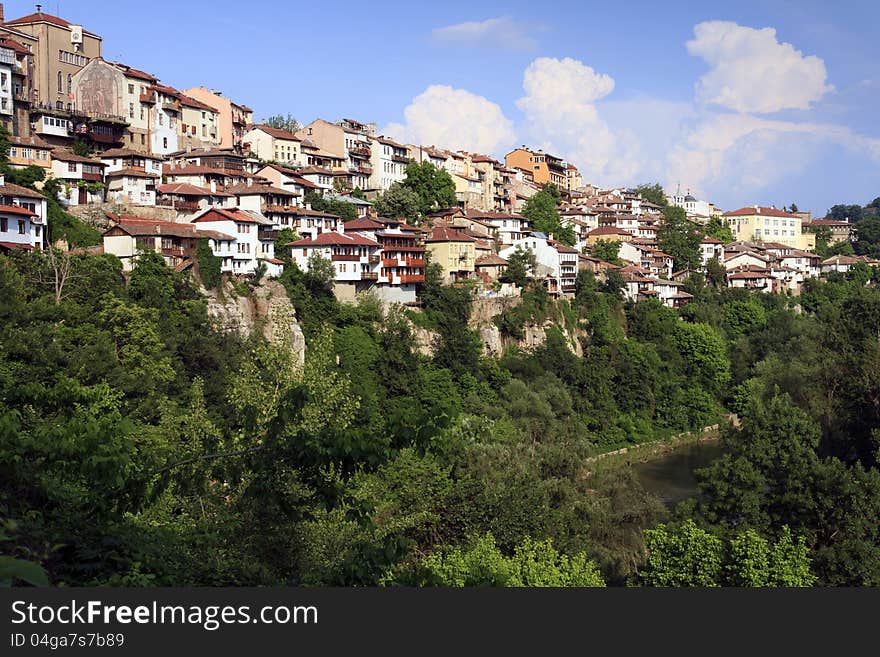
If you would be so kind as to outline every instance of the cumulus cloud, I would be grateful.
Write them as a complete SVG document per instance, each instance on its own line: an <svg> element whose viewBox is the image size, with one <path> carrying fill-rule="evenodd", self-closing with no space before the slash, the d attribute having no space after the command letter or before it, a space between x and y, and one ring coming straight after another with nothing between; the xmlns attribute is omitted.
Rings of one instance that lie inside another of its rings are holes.
<svg viewBox="0 0 880 657"><path fill-rule="evenodd" d="M523 85L525 95L516 102L525 115L528 140L574 163L587 179L623 181L635 174L639 167L636 141L630 134L613 132L601 115L595 103L612 92L615 85L613 78L605 74L599 73L579 60L568 58L561 59L542 57L533 61L524 72Z"/></svg>
<svg viewBox="0 0 880 657"><path fill-rule="evenodd" d="M535 38L529 34L527 26L506 16L502 16L479 21L469 21L434 29L431 36L436 42L449 43L516 50L533 50L537 48L538 44ZM536 26L530 26L533 31Z"/></svg>
<svg viewBox="0 0 880 657"><path fill-rule="evenodd" d="M400 141L426 145L430 144L472 151L490 153L513 144L516 140L512 122L505 116L500 106L483 97L465 90L443 85L432 85L413 99L404 111L405 123L392 123L385 127L384 133Z"/></svg>
<svg viewBox="0 0 880 657"><path fill-rule="evenodd" d="M777 121L744 114L718 114L703 117L669 154L667 184L672 185L679 181L700 192L716 190L721 183L730 192L745 194L765 188L805 169L816 162L823 148L829 144L839 146L880 163L880 139L862 136L843 126L806 122Z"/></svg>
<svg viewBox="0 0 880 657"><path fill-rule="evenodd" d="M805 56L791 44L778 42L775 28L757 29L726 21L710 21L697 24L694 29L695 38L686 43L688 52L703 59L712 67L696 84L697 101L747 113L771 113L786 109L807 109L834 88L826 83L827 73L823 60L813 55Z"/></svg>

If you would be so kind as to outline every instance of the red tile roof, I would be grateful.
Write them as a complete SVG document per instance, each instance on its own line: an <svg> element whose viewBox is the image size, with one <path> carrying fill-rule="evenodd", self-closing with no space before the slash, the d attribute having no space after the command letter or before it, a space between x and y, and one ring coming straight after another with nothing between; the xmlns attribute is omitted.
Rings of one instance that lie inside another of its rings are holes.
<svg viewBox="0 0 880 657"><path fill-rule="evenodd" d="M99 160L78 155L70 151L62 149L56 149L52 151L52 158L60 161L71 162L77 162L91 164L97 166L108 166Z"/></svg>
<svg viewBox="0 0 880 657"><path fill-rule="evenodd" d="M257 220L237 209L233 209L211 208L203 214L192 220L193 223L203 222L226 221L231 221L239 223L260 224Z"/></svg>
<svg viewBox="0 0 880 657"><path fill-rule="evenodd" d="M15 214L25 216L38 216L37 214L26 209L18 206L0 205L0 214Z"/></svg>
<svg viewBox="0 0 880 657"><path fill-rule="evenodd" d="M17 53L27 55L32 53L28 49L16 41L5 36L0 36L0 46L5 47L11 49Z"/></svg>
<svg viewBox="0 0 880 657"><path fill-rule="evenodd" d="M258 124L253 126L253 129L262 131L276 139L301 142L303 140L292 132L282 129L276 128L263 124Z"/></svg>
<svg viewBox="0 0 880 657"><path fill-rule="evenodd" d="M370 246L380 247L379 243L375 241L358 234L340 233L333 231L328 231L320 234L314 239L303 239L291 242L287 245L294 247L305 247L322 246L343 245Z"/></svg>
<svg viewBox="0 0 880 657"><path fill-rule="evenodd" d="M792 218L796 219L799 218L797 215L773 208L760 206L749 206L725 213L723 216L751 216L756 215L778 217Z"/></svg>
<svg viewBox="0 0 880 657"><path fill-rule="evenodd" d="M33 250L33 246L29 244L8 242L0 242L0 247L8 249L19 249L27 251Z"/></svg>
<svg viewBox="0 0 880 657"><path fill-rule="evenodd" d="M128 148L113 148L98 154L101 159L125 157L136 157L160 161L164 159L164 157L160 155L142 153Z"/></svg>
<svg viewBox="0 0 880 657"><path fill-rule="evenodd" d="M46 197L34 190L22 186L7 182L5 184L0 186L0 194L7 196L38 199L42 201L46 201Z"/></svg>
<svg viewBox="0 0 880 657"><path fill-rule="evenodd" d="M156 174L146 172L141 169L127 167L116 171L110 172L105 174L106 178L122 177L145 178L148 179L158 179L160 176Z"/></svg>
<svg viewBox="0 0 880 657"><path fill-rule="evenodd" d="M54 148L51 144L47 143L38 136L34 135L29 137L15 136L10 135L8 138L10 145L17 146L26 146L30 147L50 150Z"/></svg>
<svg viewBox="0 0 880 657"><path fill-rule="evenodd" d="M347 221L344 225L346 231L371 230L382 230L386 227L383 224L368 218L358 218L358 219Z"/></svg>
<svg viewBox="0 0 880 657"><path fill-rule="evenodd" d="M444 227L437 227L432 230L430 235L425 240L425 242L475 242L475 239L455 229Z"/></svg>
<svg viewBox="0 0 880 657"><path fill-rule="evenodd" d="M185 183L170 183L157 186L157 191L162 194L174 194L182 196L207 196L230 197L234 195L220 190L213 192L209 189Z"/></svg>
<svg viewBox="0 0 880 657"><path fill-rule="evenodd" d="M611 235L625 235L632 236L632 233L628 232L628 231L611 226L604 226L592 230L587 233L588 237L594 236Z"/></svg>
<svg viewBox="0 0 880 657"><path fill-rule="evenodd" d="M150 74L115 61L116 66L122 69L125 76L137 78L153 83L157 83L158 78Z"/></svg>

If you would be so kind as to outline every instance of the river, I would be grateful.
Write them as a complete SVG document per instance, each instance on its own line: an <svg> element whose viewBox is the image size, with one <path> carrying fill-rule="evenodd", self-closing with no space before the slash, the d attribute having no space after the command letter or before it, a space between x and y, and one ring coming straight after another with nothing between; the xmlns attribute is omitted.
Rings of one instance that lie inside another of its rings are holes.
<svg viewBox="0 0 880 657"><path fill-rule="evenodd" d="M694 471L707 465L724 453L719 441L688 444L666 454L643 463L637 463L632 466L638 479L645 489L660 498L667 507L671 509L681 501L697 495L697 488Z"/></svg>

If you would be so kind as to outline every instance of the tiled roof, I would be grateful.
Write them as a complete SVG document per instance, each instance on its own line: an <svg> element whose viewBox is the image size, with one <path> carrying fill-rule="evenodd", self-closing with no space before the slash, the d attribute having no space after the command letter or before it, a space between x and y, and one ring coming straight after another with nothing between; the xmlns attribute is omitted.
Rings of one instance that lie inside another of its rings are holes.
<svg viewBox="0 0 880 657"><path fill-rule="evenodd" d="M27 55L32 53L25 47L16 41L5 36L0 36L0 47L5 47L11 49L17 53Z"/></svg>
<svg viewBox="0 0 880 657"><path fill-rule="evenodd" d="M375 241L358 234L341 233L334 231L328 231L320 234L314 239L303 239L288 243L288 246L297 247L329 246L338 245L373 246L380 247L379 243Z"/></svg>
<svg viewBox="0 0 880 657"><path fill-rule="evenodd" d="M757 215L764 216L793 218L795 219L800 218L797 215L773 208L760 206L749 206L725 213L723 216L752 216Z"/></svg>
<svg viewBox="0 0 880 657"><path fill-rule="evenodd" d="M303 140L292 132L282 129L276 128L263 124L258 124L253 126L253 129L262 131L276 139L301 142Z"/></svg>
<svg viewBox="0 0 880 657"><path fill-rule="evenodd" d="M611 226L604 226L591 230L587 235L588 237L606 235L625 235L632 236L632 233L628 232L628 231Z"/></svg>
<svg viewBox="0 0 880 657"><path fill-rule="evenodd" d="M495 254L486 254L476 258L475 263L476 266L495 266L508 264L508 261Z"/></svg>
<svg viewBox="0 0 880 657"><path fill-rule="evenodd" d="M209 189L185 183L169 183L157 186L157 191L162 194L174 194L182 196L207 196L230 197L234 195L220 190L213 192Z"/></svg>
<svg viewBox="0 0 880 657"><path fill-rule="evenodd" d="M210 208L202 214L192 220L193 223L201 222L222 221L232 221L240 223L260 224L261 222L249 215L237 209Z"/></svg>
<svg viewBox="0 0 880 657"><path fill-rule="evenodd" d="M31 147L45 149L53 149L54 147L40 138L39 136L34 135L29 137L13 136L9 136L8 139L10 145Z"/></svg>
<svg viewBox="0 0 880 657"><path fill-rule="evenodd" d="M81 156L69 151L62 149L56 149L52 151L52 158L56 160L70 162L77 162L91 164L97 166L106 166L106 164L97 159Z"/></svg>
<svg viewBox="0 0 880 657"><path fill-rule="evenodd" d="M45 201L45 196L36 191L22 186L7 182L0 187L0 194L8 196L39 199Z"/></svg>
<svg viewBox="0 0 880 657"><path fill-rule="evenodd" d="M0 205L0 214L16 214L26 216L39 216L32 212L24 208L18 206Z"/></svg>
<svg viewBox="0 0 880 657"><path fill-rule="evenodd" d="M162 155L148 154L143 153L127 148L114 148L103 152L98 156L102 159L126 157L136 157L160 161L164 159Z"/></svg>
<svg viewBox="0 0 880 657"><path fill-rule="evenodd" d="M160 176L156 174L146 172L141 169L127 167L113 172L106 173L105 177L109 178L120 177L147 178L145 179L158 179Z"/></svg>
<svg viewBox="0 0 880 657"><path fill-rule="evenodd" d="M344 225L346 231L371 230L380 230L384 229L385 225L369 218L358 218L358 219L347 221Z"/></svg>
<svg viewBox="0 0 880 657"><path fill-rule="evenodd" d="M280 196L295 197L299 195L294 192L275 187L268 183L256 183L249 185L245 182L231 187L227 187L225 191L235 195L253 195L272 194Z"/></svg>
<svg viewBox="0 0 880 657"><path fill-rule="evenodd" d="M436 227L431 232L430 236L425 239L426 242L474 242L475 239L455 229L444 227Z"/></svg>

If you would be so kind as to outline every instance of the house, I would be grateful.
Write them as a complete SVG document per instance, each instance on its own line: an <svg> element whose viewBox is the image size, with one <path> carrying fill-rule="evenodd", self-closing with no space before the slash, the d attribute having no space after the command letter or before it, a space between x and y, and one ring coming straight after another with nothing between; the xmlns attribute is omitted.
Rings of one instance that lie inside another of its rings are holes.
<svg viewBox="0 0 880 657"><path fill-rule="evenodd" d="M9 199L4 195L0 208L0 251L8 251L14 249L30 250L35 249L42 249L46 238L45 221L33 210L9 203Z"/></svg>
<svg viewBox="0 0 880 657"><path fill-rule="evenodd" d="M618 254L621 259L649 270L652 275L665 278L671 277L673 272L673 257L659 250L641 243L633 241L628 242L622 241L619 245L619 250Z"/></svg>
<svg viewBox="0 0 880 657"><path fill-rule="evenodd" d="M491 228L500 247L509 246L528 236L529 223L527 218L517 214L502 212L489 212L477 210L469 210L466 215L472 219L477 220Z"/></svg>
<svg viewBox="0 0 880 657"><path fill-rule="evenodd" d="M308 166L297 169L297 174L312 185L312 189L315 189L323 195L333 189L333 182L334 178L332 169L316 166Z"/></svg>
<svg viewBox="0 0 880 657"><path fill-rule="evenodd" d="M857 264L861 263L871 266L879 266L880 262L871 259L866 256L857 256L837 255L828 258L822 261L820 267L821 274L835 273L847 273Z"/></svg>
<svg viewBox="0 0 880 657"><path fill-rule="evenodd" d="M558 274L556 290L551 283L550 290L551 293L555 292L566 295L573 295L575 291L575 285L579 266L578 257L579 253L577 249L561 243L555 240L548 240L548 245L557 251L558 270Z"/></svg>
<svg viewBox="0 0 880 657"><path fill-rule="evenodd" d="M444 279L448 281L454 281L473 277L475 273L475 239L456 229L445 227L435 227L424 241L426 249L431 255L431 261L437 263L441 266Z"/></svg>
<svg viewBox="0 0 880 657"><path fill-rule="evenodd" d="M355 232L349 233L332 231L319 234L315 237L298 240L289 243L292 258L303 271L308 271L310 258L316 253L332 262L335 275L334 292L340 300L353 300L357 293L370 289L377 283L383 264L379 256L381 246L378 241L369 238Z"/></svg>
<svg viewBox="0 0 880 657"><path fill-rule="evenodd" d="M328 194L324 196L329 200L333 200L353 204L356 208L358 218L359 217L367 217L370 213L373 203L360 198L348 195L334 194Z"/></svg>
<svg viewBox="0 0 880 657"><path fill-rule="evenodd" d="M267 180L275 186L295 193L300 197L304 196L307 191L317 191L321 188L317 185L302 177L298 171L285 167L274 164L268 164L257 170L255 175L260 178Z"/></svg>
<svg viewBox="0 0 880 657"><path fill-rule="evenodd" d="M63 149L54 149L52 153L52 173L55 178L62 182L63 188L59 193L63 198L58 199L70 205L82 205L90 203L99 203L103 201L104 164L100 159L81 156Z"/></svg>
<svg viewBox="0 0 880 657"><path fill-rule="evenodd" d="M237 104L217 91L208 89L202 86L183 90L184 94L213 108L217 111L217 118L219 145L221 149L241 148L248 126L253 125L253 110L245 105Z"/></svg>
<svg viewBox="0 0 880 657"><path fill-rule="evenodd" d="M138 168L123 168L106 174L106 191L107 199L119 202L124 202L135 205L152 206L156 205L156 184L161 176Z"/></svg>
<svg viewBox="0 0 880 657"><path fill-rule="evenodd" d="M250 178L247 183L225 189L236 198L238 207L244 210L266 217L275 229L290 228L296 230L298 226L297 221L301 208L297 206L298 195L294 192L276 187L267 182L259 182L255 183Z"/></svg>
<svg viewBox="0 0 880 657"><path fill-rule="evenodd" d="M177 211L178 215L194 214L210 207L234 207L235 196L222 190L206 188L196 186L186 183L169 183L157 186L156 190L157 194L156 205L162 207L169 207Z"/></svg>
<svg viewBox="0 0 880 657"><path fill-rule="evenodd" d="M219 129L219 113L215 108L184 93L179 93L180 109L178 143L178 148L183 150L192 149L209 149L218 147L221 141Z"/></svg>
<svg viewBox="0 0 880 657"><path fill-rule="evenodd" d="M671 205L685 210L686 217L700 224L706 224L714 214L715 210L714 205L707 201L697 199L689 193L682 195L678 191L675 195L666 197Z"/></svg>
<svg viewBox="0 0 880 657"><path fill-rule="evenodd" d="M327 164L334 172L347 174L346 184L351 188L368 189L373 172L372 159L372 146L371 138L377 135L376 125L346 118L334 123L320 118L313 121L297 132L297 136L314 144L318 151L336 156L339 160L339 165Z"/></svg>
<svg viewBox="0 0 880 657"><path fill-rule="evenodd" d="M653 288L657 294L657 298L666 306L672 308L679 308L694 299L692 295L682 290L683 282L668 280L662 278L654 279Z"/></svg>
<svg viewBox="0 0 880 657"><path fill-rule="evenodd" d="M562 159L541 150L534 151L523 146L512 151L505 156L505 164L507 168L524 170L530 172L535 183L540 186L549 183L556 185L561 190L566 189L568 176L565 164Z"/></svg>
<svg viewBox="0 0 880 657"><path fill-rule="evenodd" d="M425 230L409 226L400 220L381 218L371 218L367 217L346 222L344 228L345 234L358 234L378 242L381 248L379 255L381 265L374 290L378 297L387 302L411 304L416 303L416 286L424 282L427 262L425 257L426 247L421 243Z"/></svg>
<svg viewBox="0 0 880 657"><path fill-rule="evenodd" d="M227 249L223 245L234 244L236 237L211 230L198 230L191 224L162 221L148 218L124 215L108 214L112 225L103 234L103 252L115 255L121 260L123 271L130 271L134 268L139 250L148 249L162 255L167 265L180 271L192 265L195 259L196 250L200 239L207 238L212 249L216 253Z"/></svg>
<svg viewBox="0 0 880 657"><path fill-rule="evenodd" d="M116 79L115 92L122 103L113 113L124 117L128 124L125 131L124 148L144 153L149 153L151 146L152 109L155 102L155 94L150 88L159 82L158 78L146 72L115 61L112 65L122 73L121 77L116 73L108 72L104 75L91 77L87 83L90 88L83 88L80 93L88 93L96 88L95 81L98 80L103 93L115 93L105 86L105 80L111 77ZM89 65L101 66L107 63L97 60Z"/></svg>
<svg viewBox="0 0 880 657"><path fill-rule="evenodd" d="M532 253L535 258L536 266L533 274L536 279L543 280L551 293L558 294L573 292L577 274L580 264L577 250L571 247L567 247L539 232L532 232L528 237L499 251L498 255L509 261L511 257L518 249Z"/></svg>
<svg viewBox="0 0 880 657"><path fill-rule="evenodd" d="M711 259L716 259L723 264L725 255L724 244L719 240L706 236L701 241L700 248L702 267L705 268Z"/></svg>
<svg viewBox="0 0 880 657"><path fill-rule="evenodd" d="M7 128L11 135L18 134L24 136L30 134L27 129L30 122L30 105L35 102L33 84L31 76L34 70L34 56L32 51L38 46L39 42L37 38L9 27L0 25L0 56L3 62L3 72L7 74L8 88L3 94L4 103L0 98L0 120Z"/></svg>
<svg viewBox="0 0 880 657"><path fill-rule="evenodd" d="M200 231L211 231L235 237L233 244L222 243L214 247L214 254L222 259L221 271L228 271L235 274L253 274L259 265L259 260L266 259L274 260L274 236L271 225L266 219L252 213L236 208L228 209L213 207L200 212L190 222Z"/></svg>
<svg viewBox="0 0 880 657"><path fill-rule="evenodd" d="M475 261L475 270L477 277L485 283L496 281L505 273L508 263L508 261L495 254L485 254L477 257Z"/></svg>
<svg viewBox="0 0 880 657"><path fill-rule="evenodd" d="M815 249L815 235L811 233L802 233L802 222L799 216L773 207L765 207L756 205L735 210L723 214L724 221L730 228L735 240L739 241L743 240L761 242L780 242L797 249L810 250Z"/></svg>
<svg viewBox="0 0 880 657"><path fill-rule="evenodd" d="M396 182L402 182L406 176L405 169L410 160L407 147L383 136L370 136L371 154L370 166L372 170L372 174L369 180L369 188L384 191L391 187Z"/></svg>
<svg viewBox="0 0 880 657"><path fill-rule="evenodd" d="M831 239L826 243L830 246L845 241L852 241L855 230L855 225L847 221L842 221L827 219L816 219L809 222L804 222L803 227L808 229L815 234L819 229L827 228L831 234Z"/></svg>
<svg viewBox="0 0 880 657"><path fill-rule="evenodd" d="M621 242L626 242L631 241L634 237L633 233L627 231L613 226L603 226L587 232L585 242L587 246L591 246L601 240L610 242L614 241Z"/></svg>
<svg viewBox="0 0 880 657"><path fill-rule="evenodd" d="M301 151L302 138L287 130L276 128L267 125L259 124L253 126L243 135L242 142L249 147L250 151L262 160L288 164L298 166L302 166L306 164Z"/></svg>
<svg viewBox="0 0 880 657"><path fill-rule="evenodd" d="M299 235L314 238L325 232L335 232L340 228L341 218L337 215L312 209L309 203L304 206L289 206L281 216L283 222L282 227L288 227L286 222L289 217L290 222L289 226Z"/></svg>
<svg viewBox="0 0 880 657"><path fill-rule="evenodd" d="M776 288L775 280L770 270L753 265L749 265L728 271L727 277L728 281L728 287L737 288L742 288L769 293L774 292Z"/></svg>
<svg viewBox="0 0 880 657"><path fill-rule="evenodd" d="M105 174L124 169L137 169L160 177L162 173L163 156L148 154L128 148L116 148L107 150L97 155L105 167Z"/></svg>
<svg viewBox="0 0 880 657"><path fill-rule="evenodd" d="M153 93L152 127L150 135L151 141L151 152L161 154L169 154L180 150L178 125L180 121L181 107L180 92L173 88L158 84L153 84L148 90Z"/></svg>
<svg viewBox="0 0 880 657"><path fill-rule="evenodd" d="M11 167L17 169L32 166L36 166L46 169L51 169L51 153L54 147L43 140L37 134L29 137L23 137L11 135L8 139L9 147L8 162Z"/></svg>

